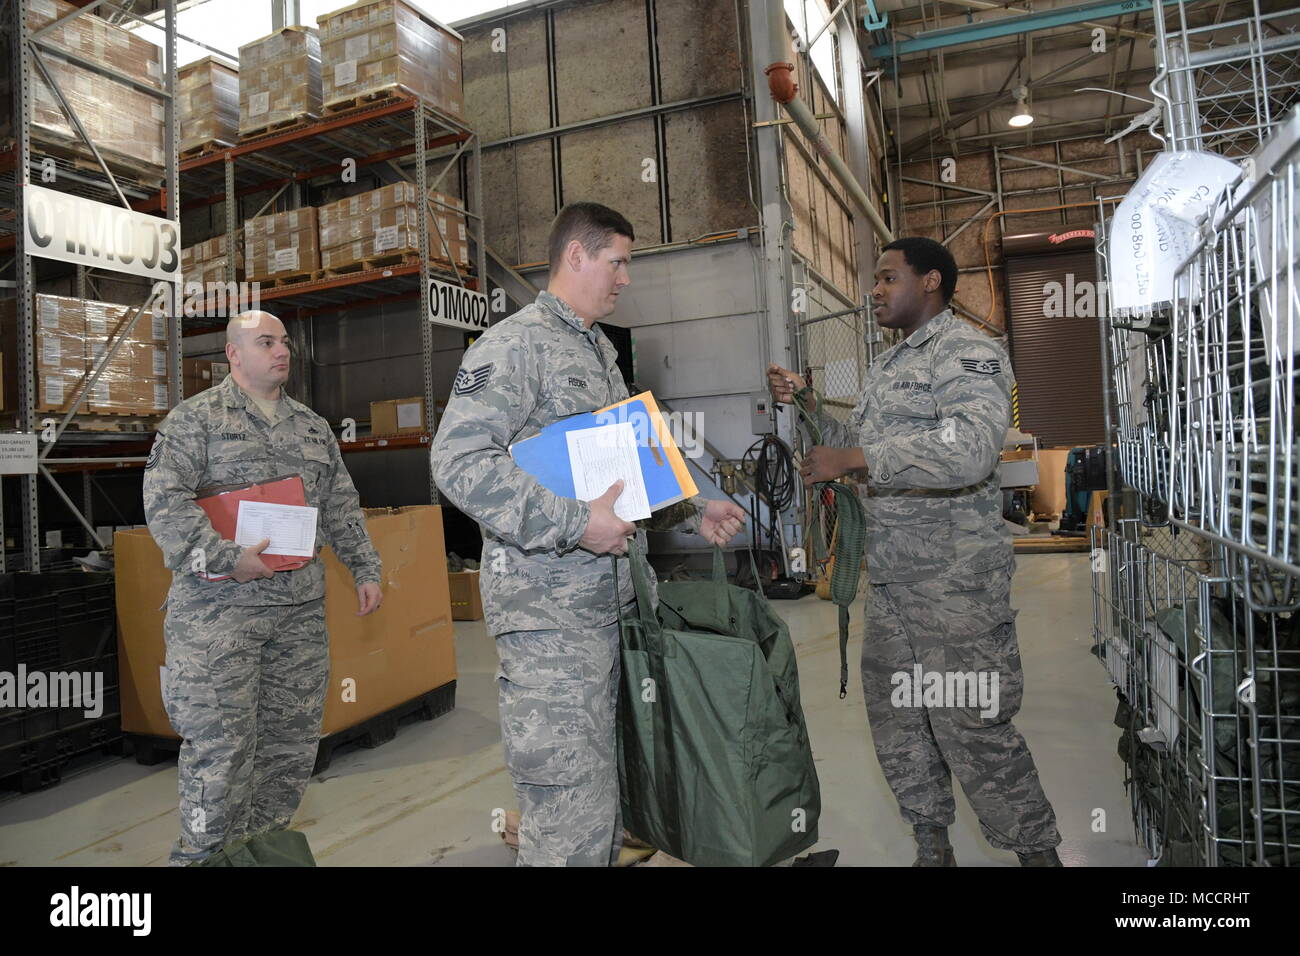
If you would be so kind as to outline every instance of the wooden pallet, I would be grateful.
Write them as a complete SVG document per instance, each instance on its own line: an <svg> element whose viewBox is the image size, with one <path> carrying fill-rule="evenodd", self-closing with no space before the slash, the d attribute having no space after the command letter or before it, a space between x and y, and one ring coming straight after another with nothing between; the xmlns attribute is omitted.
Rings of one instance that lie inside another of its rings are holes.
<svg viewBox="0 0 1300 956"><path fill-rule="evenodd" d="M318 118L311 114L300 114L294 117L260 126L240 130L240 143L245 144L252 140L262 137L289 132L305 128L315 122Z"/></svg>
<svg viewBox="0 0 1300 956"><path fill-rule="evenodd" d="M1014 553L1065 553L1088 552L1090 548L1089 538L1049 535L1028 535L1013 537Z"/></svg>
<svg viewBox="0 0 1300 956"><path fill-rule="evenodd" d="M252 280L259 283L262 287L271 289L280 288L317 280L323 278L325 274L321 269L289 275L278 275L274 277Z"/></svg>
<svg viewBox="0 0 1300 956"><path fill-rule="evenodd" d="M374 88L349 97L335 100L324 106L323 113L327 116L334 116L378 106L390 101L409 99L418 94L401 84L391 84L387 86Z"/></svg>
<svg viewBox="0 0 1300 956"><path fill-rule="evenodd" d="M232 148L235 144L222 140L210 140L201 144L179 151L180 160L187 160L197 158L226 150Z"/></svg>
<svg viewBox="0 0 1300 956"><path fill-rule="evenodd" d="M364 271L380 269L386 267L413 264L419 264L418 254L412 254L408 251L371 257L354 262L323 270L325 277L337 277Z"/></svg>
<svg viewBox="0 0 1300 956"><path fill-rule="evenodd" d="M34 130L32 145L33 164L39 166L41 154L46 154L60 159L97 177L103 177L103 170L80 138L66 139L48 130ZM152 166L134 157L129 157L107 148L100 148L100 153L120 186L132 186L142 190L156 190L162 188L165 176L161 167Z"/></svg>

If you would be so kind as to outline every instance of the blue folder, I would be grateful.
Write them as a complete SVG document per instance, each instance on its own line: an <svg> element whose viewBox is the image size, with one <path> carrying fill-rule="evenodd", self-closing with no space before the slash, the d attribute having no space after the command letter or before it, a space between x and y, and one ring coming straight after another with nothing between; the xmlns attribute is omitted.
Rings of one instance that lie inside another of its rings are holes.
<svg viewBox="0 0 1300 956"><path fill-rule="evenodd" d="M663 447L654 431L645 401L634 399L608 409L576 415L553 423L534 436L511 445L509 450L516 463L525 471L537 478L544 487L561 497L576 498L566 436L567 431L631 421L636 432L641 469L651 511L668 506L696 493L695 489L684 489L667 449ZM671 453L680 457L680 453L674 447Z"/></svg>

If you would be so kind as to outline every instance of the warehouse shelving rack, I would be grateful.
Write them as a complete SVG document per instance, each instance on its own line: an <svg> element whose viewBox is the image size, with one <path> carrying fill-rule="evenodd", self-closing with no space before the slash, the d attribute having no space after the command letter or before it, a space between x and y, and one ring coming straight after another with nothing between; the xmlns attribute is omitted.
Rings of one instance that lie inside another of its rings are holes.
<svg viewBox="0 0 1300 956"><path fill-rule="evenodd" d="M1252 15L1235 22L1190 29L1181 2L1156 15L1160 67L1152 88L1163 108L1167 149L1217 152L1241 163L1243 170L1200 220L1200 240L1174 273L1174 298L1140 323L1108 316L1104 324L1109 422L1117 467L1112 484L1125 484L1136 495L1136 511L1092 532L1095 645L1120 693L1133 813L1140 841L1161 863L1209 865L1287 865L1300 863L1300 455L1296 432L1300 314L1297 182L1300 177L1300 34L1284 29L1296 11ZM1097 251L1103 270L1112 253L1101 240Z"/></svg>
<svg viewBox="0 0 1300 956"><path fill-rule="evenodd" d="M0 208L12 210L12 218L0 217L0 262L11 251L14 279L6 284L15 290L19 331L17 429L28 434L46 431L35 412L35 332L33 326L34 260L21 228L24 191L32 183L33 137L31 126L34 84L39 77L51 90L96 162L93 166L51 154L55 175L50 187L112 205L160 213L171 221L179 220L176 88L176 2L167 0L162 5L165 39L162 90L156 90L104 64L56 48L45 39L46 32L103 6L145 23L140 17L104 0L96 0L34 31L27 26L27 2L8 2L4 16L13 73L13 146L0 152ZM133 308L103 357L87 377L66 414L45 416L53 421L53 441L41 440L37 474L22 476L22 545L25 571L42 571L38 479L44 478L93 540L103 549L112 543L100 539L90 519L90 475L99 470L138 466L145 459L128 454L140 451L139 435L70 431L68 426L107 366L154 299L154 286L141 304ZM164 106L163 176L161 184L110 168L45 65L46 57L64 60L78 67L127 84L157 98ZM180 324L177 308L172 308L168 326L167 364L169 405L178 402L181 379ZM72 470L83 473L83 502L79 508L56 481L53 474ZM77 295L84 298L89 278L85 267L77 266ZM173 304L179 302L179 282L169 282ZM4 548L0 546L0 573L8 570Z"/></svg>
<svg viewBox="0 0 1300 956"><path fill-rule="evenodd" d="M259 299L283 318L305 319L352 304L377 304L418 299L420 304L426 429L424 434L341 443L343 452L391 450L428 445L435 423L429 290L431 278L479 291L486 268L481 174L481 138L469 125L439 110L416 95L396 92L391 98L372 105L310 121L301 128L260 136L186 160L179 165L182 208L223 203L228 251L227 280L233 282L237 250L242 244L238 208L241 197L272 191L258 214L268 213L283 195L296 200L295 186L338 176L345 160L354 162L356 170L385 165L413 184L435 214L440 204L428 197L456 169L462 170L463 210L476 251L473 273L462 272L450 256L445 235L429 233L427 217L419 217L419 251L418 260L261 290ZM215 327L199 320L187 324L185 335L213 331ZM413 162L410 174L396 162L404 158ZM431 502L440 500L430 473Z"/></svg>

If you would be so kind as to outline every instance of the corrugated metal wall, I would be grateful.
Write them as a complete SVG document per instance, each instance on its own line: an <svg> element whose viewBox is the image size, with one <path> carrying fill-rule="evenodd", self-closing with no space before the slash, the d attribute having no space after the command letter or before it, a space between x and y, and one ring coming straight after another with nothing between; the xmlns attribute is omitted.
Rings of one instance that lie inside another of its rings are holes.
<svg viewBox="0 0 1300 956"><path fill-rule="evenodd" d="M1019 391L1022 430L1037 436L1042 447L1058 447L1105 442L1101 382L1101 358L1096 312L1088 309L1084 283L1096 283L1094 252L1086 251L1052 255L1010 256L1005 260L1010 348ZM1048 283L1061 283L1059 298L1065 315L1048 314L1048 297L1057 293L1048 289ZM1092 315L1070 314L1090 310Z"/></svg>

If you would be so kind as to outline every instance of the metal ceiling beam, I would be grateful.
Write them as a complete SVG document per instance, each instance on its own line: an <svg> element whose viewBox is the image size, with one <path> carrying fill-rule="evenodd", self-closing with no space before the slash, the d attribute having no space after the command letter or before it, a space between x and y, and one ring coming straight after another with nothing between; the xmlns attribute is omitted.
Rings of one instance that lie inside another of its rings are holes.
<svg viewBox="0 0 1300 956"><path fill-rule="evenodd" d="M899 147L898 154L906 157L917 148L926 146L937 134L943 136L951 129L957 129L979 116L986 115L987 111L1004 102L1014 99L1014 90L1006 89L996 94L992 94L975 108L957 116L943 125L940 130L928 130ZM1069 72L1102 54L1089 52L1055 69L1044 76L1029 79L1029 84L1043 84Z"/></svg>
<svg viewBox="0 0 1300 956"><path fill-rule="evenodd" d="M1152 9L1153 0L1095 0L1092 2L1017 16L926 31L913 37L871 47L869 51L872 57L880 61L890 61L897 56L979 42L1001 37L1029 33L1101 19L1108 19ZM1180 0L1159 0L1162 6L1172 5ZM1187 6L1199 0L1186 0Z"/></svg>
<svg viewBox="0 0 1300 956"><path fill-rule="evenodd" d="M992 0L941 0L941 2L954 6L982 11L993 10L1001 12L1032 13L1032 9L1026 7L999 3ZM920 18L909 18L904 15L921 8L905 8L895 11L896 26L904 27ZM1116 28L1117 35L1133 38L1155 38L1153 33L1130 29ZM1106 26L1095 22L1083 21L1083 25L1089 27Z"/></svg>
<svg viewBox="0 0 1300 956"><path fill-rule="evenodd" d="M1084 86L1098 86L1106 81L1106 74L1086 76L1077 79L1050 83L1040 82L1029 84L1032 91L1031 106L1040 102L1075 97L1077 89ZM997 105L986 105L988 93L956 98L949 104L953 109L983 115L994 109ZM891 117L896 116L902 120L923 120L931 118L925 103L917 103L891 110ZM1141 85L1155 74L1155 67L1135 70L1129 84L1130 88ZM1103 98L1105 93L1087 94ZM1033 127L1020 127L1021 133ZM1100 113L1097 118L1105 118Z"/></svg>
<svg viewBox="0 0 1300 956"><path fill-rule="evenodd" d="M1018 38L984 45L975 49L955 51L945 53L945 66L948 71L989 66L1004 61L1008 63L1014 61L1021 51ZM1074 30L1037 38L1034 45L1035 53L1044 54L1063 52L1076 53L1092 41L1087 30ZM929 71L933 65L928 57L916 57L900 61L897 65L897 74L905 79Z"/></svg>

